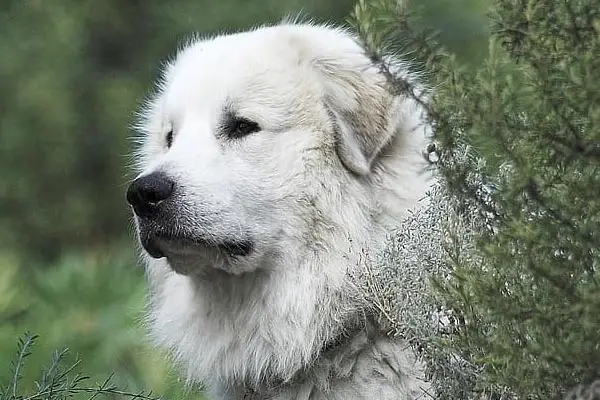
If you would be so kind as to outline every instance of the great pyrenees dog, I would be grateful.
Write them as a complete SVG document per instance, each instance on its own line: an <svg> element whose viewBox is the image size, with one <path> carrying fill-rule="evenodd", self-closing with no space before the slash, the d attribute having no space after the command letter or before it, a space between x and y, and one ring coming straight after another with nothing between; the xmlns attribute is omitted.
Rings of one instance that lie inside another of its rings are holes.
<svg viewBox="0 0 600 400"><path fill-rule="evenodd" d="M423 368L407 344L381 333L368 306L357 293L355 280L366 254L374 254L385 244L387 236L426 192L423 151L428 139L417 104L391 88L389 76L369 57L355 36L344 28L287 22L243 32L189 40L167 64L157 88L140 113L139 128L141 143L135 155L138 175L127 190L127 199L134 212L136 229L151 289L148 321L153 342L170 353L190 382L204 385L210 399L391 399L398 400L424 398Z"/></svg>

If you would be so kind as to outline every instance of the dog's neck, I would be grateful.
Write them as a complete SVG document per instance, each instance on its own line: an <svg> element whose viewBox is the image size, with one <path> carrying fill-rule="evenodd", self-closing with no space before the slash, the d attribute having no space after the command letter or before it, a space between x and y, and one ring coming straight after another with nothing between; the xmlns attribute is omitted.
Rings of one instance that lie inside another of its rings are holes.
<svg viewBox="0 0 600 400"><path fill-rule="evenodd" d="M240 386L236 388L232 388L227 392L228 398L238 398L246 400L262 400L274 398L288 398L285 394L310 391L312 393L327 393L335 382L352 380L355 368L360 358L379 346L381 342L387 342L391 340L381 329L373 314L365 314L362 319L348 326L346 330L325 345L313 362L297 372L292 378L284 382L278 381L264 382L258 386ZM398 371L394 371L398 378L403 378ZM348 365L354 366L349 370ZM328 378L323 380L323 376Z"/></svg>

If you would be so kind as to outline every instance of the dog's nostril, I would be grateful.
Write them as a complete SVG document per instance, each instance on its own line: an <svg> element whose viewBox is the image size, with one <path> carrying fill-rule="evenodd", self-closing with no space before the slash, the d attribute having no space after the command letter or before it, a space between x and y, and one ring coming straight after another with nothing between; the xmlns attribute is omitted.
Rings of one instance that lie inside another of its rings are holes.
<svg viewBox="0 0 600 400"><path fill-rule="evenodd" d="M126 197L129 204L133 207L136 214L143 217L148 217L156 211L156 207L158 203L169 198L173 192L174 188L174 182L162 173L153 173L134 180L128 188Z"/></svg>

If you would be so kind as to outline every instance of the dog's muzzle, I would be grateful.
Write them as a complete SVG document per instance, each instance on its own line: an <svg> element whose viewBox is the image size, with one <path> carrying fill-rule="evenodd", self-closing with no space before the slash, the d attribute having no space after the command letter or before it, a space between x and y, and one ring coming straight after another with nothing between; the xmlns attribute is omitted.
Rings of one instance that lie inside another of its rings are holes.
<svg viewBox="0 0 600 400"><path fill-rule="evenodd" d="M170 200L174 197L175 187L174 181L164 173L156 172L136 179L131 183L127 191L126 197L137 218L139 227L139 238L142 245L149 255L155 258L165 257L169 252L180 253L186 249L218 249L231 256L248 256L254 249L254 243L249 237L239 238L217 238L206 234L200 235L186 228L179 226L175 229L177 212L174 202Z"/></svg>

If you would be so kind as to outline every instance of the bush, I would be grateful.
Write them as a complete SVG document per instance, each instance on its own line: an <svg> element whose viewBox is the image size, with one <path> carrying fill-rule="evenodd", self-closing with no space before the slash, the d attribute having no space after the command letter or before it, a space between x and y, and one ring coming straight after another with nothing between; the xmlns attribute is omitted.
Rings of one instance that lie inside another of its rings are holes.
<svg viewBox="0 0 600 400"><path fill-rule="evenodd" d="M474 69L464 67L453 54L434 43L430 35L415 28L405 3L381 0L371 7L360 1L355 14L360 28L375 57L383 60L390 51L409 53L429 90L427 102L411 83L398 76L393 82L397 89L425 104L427 119L432 123L436 144L432 147L439 184L425 209L394 238L399 250L386 253L375 279L384 274L386 283L369 292L395 331L411 339L427 361L439 398L546 399L564 395L573 386L600 378L600 293L598 269L600 258L600 57L600 2L596 0L496 0L491 14L492 28L488 57ZM412 315L404 311L409 298L411 304ZM434 279L422 278L422 268Z"/></svg>

